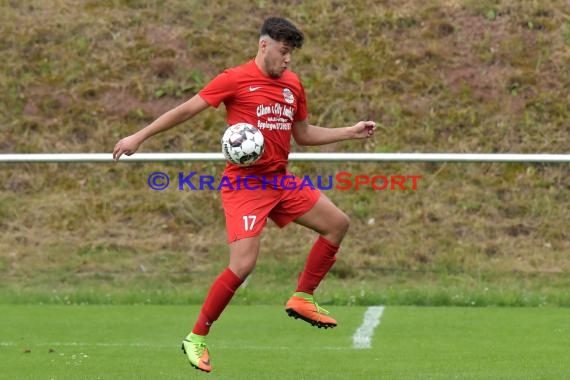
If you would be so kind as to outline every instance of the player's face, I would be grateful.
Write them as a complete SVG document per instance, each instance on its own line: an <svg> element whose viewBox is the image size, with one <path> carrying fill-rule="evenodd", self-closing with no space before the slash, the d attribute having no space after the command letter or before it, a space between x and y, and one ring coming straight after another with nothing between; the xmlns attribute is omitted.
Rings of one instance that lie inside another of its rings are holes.
<svg viewBox="0 0 570 380"><path fill-rule="evenodd" d="M264 61L265 69L268 75L273 78L279 78L288 67L291 61L291 57L293 49L292 47L283 42L279 42L274 40L269 40L265 52Z"/></svg>

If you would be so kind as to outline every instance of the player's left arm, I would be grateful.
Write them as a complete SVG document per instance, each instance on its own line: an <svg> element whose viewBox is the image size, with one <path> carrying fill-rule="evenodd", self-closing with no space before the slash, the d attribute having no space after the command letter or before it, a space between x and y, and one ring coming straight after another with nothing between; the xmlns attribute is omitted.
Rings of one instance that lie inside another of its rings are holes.
<svg viewBox="0 0 570 380"><path fill-rule="evenodd" d="M360 121L353 126L338 128L328 128L312 125L309 124L307 120L299 121L294 123L292 131L293 136L297 144L307 146L322 145L346 140L355 139L371 138L374 134L376 123L373 121Z"/></svg>

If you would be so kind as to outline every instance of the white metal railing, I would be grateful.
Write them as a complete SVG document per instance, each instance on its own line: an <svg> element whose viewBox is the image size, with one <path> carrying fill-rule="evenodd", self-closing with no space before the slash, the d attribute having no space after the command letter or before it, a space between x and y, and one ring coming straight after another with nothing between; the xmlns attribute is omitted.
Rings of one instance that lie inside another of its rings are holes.
<svg viewBox="0 0 570 380"><path fill-rule="evenodd" d="M539 163L570 163L570 154L509 154L503 153L497 154L475 153L291 153L289 157L290 161L338 161L371 162L377 161L390 162L500 162ZM111 153L36 153L32 154L0 154L0 163L64 163L113 162ZM131 162L184 161L224 161L225 159L222 153L138 153L131 156L122 156L120 161Z"/></svg>

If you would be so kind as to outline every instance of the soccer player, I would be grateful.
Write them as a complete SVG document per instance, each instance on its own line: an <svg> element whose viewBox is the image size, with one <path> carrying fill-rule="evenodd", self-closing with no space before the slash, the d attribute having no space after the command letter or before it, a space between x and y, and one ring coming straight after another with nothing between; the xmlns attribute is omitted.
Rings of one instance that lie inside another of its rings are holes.
<svg viewBox="0 0 570 380"><path fill-rule="evenodd" d="M224 186L221 193L226 222L227 238L229 246L229 265L214 281L205 299L192 331L183 341L182 347L193 367L210 373L212 367L206 339L212 324L218 319L238 288L255 267L260 248L260 235L269 217L281 228L292 221L315 231L318 235L308 255L305 266L299 277L296 289L284 306L287 314L321 328L335 327L338 322L314 301L313 293L334 263L339 246L349 227L349 218L317 189L299 185L301 181L286 170L287 166L291 135L299 145L314 146L352 139L370 138L374 135L375 121L360 121L350 127L326 128L309 124L305 92L298 76L289 70L293 51L302 47L304 34L288 20L275 16L265 20L261 28L256 57L242 65L227 69L217 76L192 98L162 115L150 124L136 133L120 140L114 148L113 157L116 162L123 154L132 155L146 139L183 122L209 107L218 107L223 101L226 109L228 125L244 122L257 126L264 135L265 149L261 158L250 166L243 167L227 163L223 174L234 183L249 174L248 189L236 186ZM266 181L257 187L251 177Z"/></svg>

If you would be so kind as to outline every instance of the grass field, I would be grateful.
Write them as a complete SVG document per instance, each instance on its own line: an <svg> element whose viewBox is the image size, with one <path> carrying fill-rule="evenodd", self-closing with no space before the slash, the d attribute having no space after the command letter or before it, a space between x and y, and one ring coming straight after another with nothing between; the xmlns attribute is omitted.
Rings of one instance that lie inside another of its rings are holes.
<svg viewBox="0 0 570 380"><path fill-rule="evenodd" d="M240 290L212 332L210 340L214 372L208 375L190 368L178 345L191 327L209 283L227 264L223 213L218 191L150 191L146 181L152 171L220 176L224 166L213 163L123 163L113 164L0 164L0 379L351 379L570 379L570 233L564 220L570 220L570 178L567 165L528 164L386 163L292 163L289 170L300 175L330 175L342 171L368 175L423 175L417 191L330 191L326 194L350 216L352 224L336 263L318 291L341 325L332 331L319 330L286 317L281 306L254 306L287 299L316 235L295 225L284 231L268 224L253 282ZM291 146L294 152L431 153L567 153L570 139L570 16L570 1L450 0L268 2L256 0L209 2L207 7L197 0L100 0L0 1L0 52L3 58L0 79L0 153L56 153L111 152L117 140L140 129L166 111L188 99L223 69L242 63L255 55L259 22L268 15L283 15L298 24L309 37L291 66L301 77L307 92L311 123L333 128L349 125L362 118L378 121L377 138L318 147ZM225 123L223 110L208 110L187 123L144 144L140 152L216 152ZM354 349L352 340L369 305L386 305L369 349Z"/></svg>
<svg viewBox="0 0 570 380"><path fill-rule="evenodd" d="M235 305L229 308L212 331L209 342L215 370L209 374L198 372L189 366L178 347L198 310L196 306L101 306L1 305L2 331L0 346L3 368L0 379L180 379L198 378L221 379L539 379L570 379L570 325L570 310L555 308L476 308L386 307L372 336L370 348L353 348L353 336L364 320L365 307L333 307L334 315L341 322L338 328L331 330L319 330L297 320L289 319L280 306L251 306Z"/></svg>

